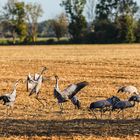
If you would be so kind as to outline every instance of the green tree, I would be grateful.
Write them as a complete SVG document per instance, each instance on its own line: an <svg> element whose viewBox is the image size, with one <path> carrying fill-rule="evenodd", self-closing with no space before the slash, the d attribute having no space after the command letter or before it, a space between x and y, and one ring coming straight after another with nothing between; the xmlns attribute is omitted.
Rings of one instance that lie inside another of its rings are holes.
<svg viewBox="0 0 140 140"><path fill-rule="evenodd" d="M62 37L64 37L67 33L68 22L66 17L65 14L62 13L62 14L55 19L53 20L52 25L53 30L58 40Z"/></svg>
<svg viewBox="0 0 140 140"><path fill-rule="evenodd" d="M136 42L140 43L140 19L138 19L138 21L136 23L135 34L136 38Z"/></svg>
<svg viewBox="0 0 140 140"><path fill-rule="evenodd" d="M137 3L133 0L120 0L122 1L117 0L117 6L118 12L117 12L118 14L116 18L116 21L119 31L118 37L121 42L131 43L135 41L136 40L135 31L136 26L135 21L135 15L137 12L139 7L138 7Z"/></svg>
<svg viewBox="0 0 140 140"><path fill-rule="evenodd" d="M4 8L3 9L3 21L5 22L5 26L7 26L11 32L13 40L14 45L15 43L17 35L20 39L20 41L24 41L25 38L27 34L27 28L25 20L25 7L24 2L19 2L16 0L8 0L8 1Z"/></svg>
<svg viewBox="0 0 140 140"><path fill-rule="evenodd" d="M102 25L103 27L105 22L107 23L108 21L108 26L110 22L117 26L113 26L115 31L116 29L118 34L117 36L116 34L116 40L118 40L120 42L125 42L130 43L135 41L135 36L134 32L135 28L135 22L134 17L138 9L137 3L133 0L100 0L97 5L96 8L96 24L95 26L101 25L101 29L95 30L99 32L101 32L100 33L104 31L103 35L105 32L107 33L107 34L103 36L108 36L108 32L107 32L106 31L102 29Z"/></svg>
<svg viewBox="0 0 140 140"><path fill-rule="evenodd" d="M120 42L126 43L130 43L134 42L136 38L135 37L135 27L134 18L133 20L132 16L128 15L121 15L123 16L119 16L116 23L117 23L118 31L118 40L120 40Z"/></svg>
<svg viewBox="0 0 140 140"><path fill-rule="evenodd" d="M116 0L116 9L118 14L121 15L135 15L137 12L139 8L136 1L134 0Z"/></svg>
<svg viewBox="0 0 140 140"><path fill-rule="evenodd" d="M84 36L86 29L87 26L85 17L83 16L83 12L85 4L86 4L86 0L63 0L62 5L63 6L65 7L65 10L69 19L69 27L68 25L69 32L74 40L77 41Z"/></svg>
<svg viewBox="0 0 140 140"><path fill-rule="evenodd" d="M3 7L3 11L2 16L3 21L7 24L5 24L9 29L12 35L13 40L13 44L15 44L16 38L16 22L17 24L16 19L16 8L15 3L18 1L16 0L8 0L7 4Z"/></svg>
<svg viewBox="0 0 140 140"><path fill-rule="evenodd" d="M97 19L100 20L108 20L112 19L115 11L113 10L115 9L117 5L115 4L117 4L116 1L117 0L99 0L96 6L96 21Z"/></svg>
<svg viewBox="0 0 140 140"><path fill-rule="evenodd" d="M27 26L25 17L26 15L25 10L25 6L24 2L18 2L16 3L15 4L16 10L15 14L16 12L16 19L17 23L16 27L16 31L20 39L20 41L24 41L27 35Z"/></svg>
<svg viewBox="0 0 140 140"><path fill-rule="evenodd" d="M96 18L100 20L101 19L109 19L113 20L120 15L129 15L127 14L131 15L129 14L133 15L138 11L138 7L137 2L136 2L133 0L99 0L96 6Z"/></svg>
<svg viewBox="0 0 140 140"><path fill-rule="evenodd" d="M41 17L43 12L43 11L40 4L34 3L30 3L26 5L26 16L29 26L29 36L30 36L32 41L35 42L36 42L37 36L37 32L38 26L37 28L38 22L39 17Z"/></svg>

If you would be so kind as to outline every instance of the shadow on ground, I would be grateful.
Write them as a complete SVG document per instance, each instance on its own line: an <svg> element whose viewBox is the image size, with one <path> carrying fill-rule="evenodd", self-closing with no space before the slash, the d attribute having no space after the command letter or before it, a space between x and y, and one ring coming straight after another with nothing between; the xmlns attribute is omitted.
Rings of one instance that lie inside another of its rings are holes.
<svg viewBox="0 0 140 140"><path fill-rule="evenodd" d="M2 120L1 118L0 123L0 137L7 136L55 136L64 136L79 135L90 136L88 135L99 136L111 136L118 137L133 136L140 135L140 119L128 120L105 120L85 119L76 119L64 121L52 120L24 120L8 119Z"/></svg>

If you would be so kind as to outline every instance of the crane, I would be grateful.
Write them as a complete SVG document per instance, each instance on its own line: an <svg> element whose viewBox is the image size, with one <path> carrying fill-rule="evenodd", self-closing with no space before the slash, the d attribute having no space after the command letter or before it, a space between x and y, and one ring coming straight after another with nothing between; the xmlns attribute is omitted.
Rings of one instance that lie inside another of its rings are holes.
<svg viewBox="0 0 140 140"><path fill-rule="evenodd" d="M124 119L124 109L129 108L131 108L135 106L135 101L134 100L132 101L127 100L129 101L125 100L121 101L123 100L120 100L120 101L113 105L112 110L112 111L119 110L119 112L122 111L122 115Z"/></svg>
<svg viewBox="0 0 140 140"><path fill-rule="evenodd" d="M130 101L134 101L138 103L140 103L140 95L134 95L130 97L129 100ZM138 104L137 106L137 111L138 109Z"/></svg>
<svg viewBox="0 0 140 140"><path fill-rule="evenodd" d="M123 86L119 87L118 92L117 90L118 93L121 92L133 94L139 95L138 89L134 86L130 85L128 86Z"/></svg>
<svg viewBox="0 0 140 140"><path fill-rule="evenodd" d="M97 118L95 114L93 111L96 109L100 109L99 110L101 113L101 117L102 119L103 112L107 111L108 109L110 112L110 117L111 115L111 109L113 105L120 101L120 100L117 96L113 96L109 98L108 98L105 100L101 100L94 102L91 103L89 108L94 114L95 117Z"/></svg>
<svg viewBox="0 0 140 140"><path fill-rule="evenodd" d="M46 69L47 70L46 66L45 68L44 66L43 68L40 73L41 74L35 73L32 77L30 73L28 74L27 79L26 87L27 91L28 92L32 90L36 84L40 77L43 73ZM42 77L42 83L44 79Z"/></svg>
<svg viewBox="0 0 140 140"><path fill-rule="evenodd" d="M34 94L37 96L35 97L44 107L44 105L40 100L38 97L38 96L40 92L43 80L43 76L42 75L44 72L45 71L48 69L45 67L43 67L43 68L40 73L41 74L35 74L33 78L30 74L27 76L27 91L29 91L29 95L30 97L33 93Z"/></svg>
<svg viewBox="0 0 140 140"><path fill-rule="evenodd" d="M80 102L76 96L77 93L83 88L88 85L88 82L85 81L74 84L69 85L69 86L62 91L59 90L58 79L60 78L56 75L55 74L56 83L54 89L54 97L57 98L58 103L60 106L61 111L63 110L63 106L62 103L69 101L67 100L71 100L71 102L78 108L80 108Z"/></svg>
<svg viewBox="0 0 140 140"><path fill-rule="evenodd" d="M8 114L8 108L12 108L13 108L14 102L15 104L16 96L16 89L18 84L21 79L20 79L16 81L13 87L13 91L10 93L5 94L1 96L0 95L0 100L4 101L3 102L3 105L7 106L7 116ZM13 110L14 109L12 109L12 110Z"/></svg>

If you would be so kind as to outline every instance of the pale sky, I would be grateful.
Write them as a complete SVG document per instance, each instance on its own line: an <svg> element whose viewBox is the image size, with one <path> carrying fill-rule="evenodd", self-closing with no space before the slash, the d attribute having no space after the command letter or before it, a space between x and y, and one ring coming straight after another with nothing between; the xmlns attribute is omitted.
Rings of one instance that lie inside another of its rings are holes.
<svg viewBox="0 0 140 140"><path fill-rule="evenodd" d="M28 3L30 2L35 3L33 2L41 4L43 11L44 12L42 18L41 16L40 21L50 19L55 17L61 13L65 11L64 10L59 4L60 4L62 0L18 0L21 1L25 1L23 2ZM7 0L0 0L0 10L1 10L3 6L7 3Z"/></svg>
<svg viewBox="0 0 140 140"><path fill-rule="evenodd" d="M54 18L61 13L65 11L64 10L59 4L60 4L62 0L18 0L20 1L24 1L25 3L30 2L35 2L41 4L42 8L44 12L42 17L40 18L40 22L41 21ZM1 10L3 6L4 6L7 1L8 0L0 0L0 10ZM136 0L138 3L140 6L140 0Z"/></svg>

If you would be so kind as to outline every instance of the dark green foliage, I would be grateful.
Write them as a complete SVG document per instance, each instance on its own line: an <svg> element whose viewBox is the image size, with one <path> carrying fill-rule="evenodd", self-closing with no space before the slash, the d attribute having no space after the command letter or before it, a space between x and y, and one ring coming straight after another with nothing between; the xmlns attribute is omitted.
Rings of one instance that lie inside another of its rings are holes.
<svg viewBox="0 0 140 140"><path fill-rule="evenodd" d="M4 28L8 28L8 29L11 33L13 40L13 44L15 44L16 39L17 35L22 43L26 37L27 33L27 27L25 19L25 15L26 15L24 7L25 7L24 2L20 2L12 0L9 0L5 7L3 9L4 13L3 11L3 18L4 24L5 22Z"/></svg>
<svg viewBox="0 0 140 140"><path fill-rule="evenodd" d="M135 41L134 28L135 30L134 21L132 17L132 16L127 15L123 15L119 17L118 17L117 21L118 33L119 31L118 36L118 38L120 42L125 43L133 43Z"/></svg>
<svg viewBox="0 0 140 140"><path fill-rule="evenodd" d="M16 31L19 37L21 42L24 41L27 35L27 25L25 19L26 14L25 11L24 7L25 7L24 3L22 2L17 2L19 3L15 3L16 11L15 13L17 18L16 21L17 19Z"/></svg>
<svg viewBox="0 0 140 140"><path fill-rule="evenodd" d="M95 32L95 37L97 38L95 38L98 43L100 42L101 43L116 43L118 41L117 38L118 30L115 23L112 23L105 20L103 20L99 23L100 22L96 23Z"/></svg>
<svg viewBox="0 0 140 140"><path fill-rule="evenodd" d="M112 9L111 4L112 0L99 0L97 5L96 6L96 19L99 20L105 20L109 19L110 14L111 16Z"/></svg>
<svg viewBox="0 0 140 140"><path fill-rule="evenodd" d="M67 33L67 28L68 24L67 19L65 15L65 14L62 13L62 14L57 17L57 18L53 20L52 24L52 28L54 32L56 37L57 37L58 40L60 40L60 38L65 36Z"/></svg>
<svg viewBox="0 0 140 140"><path fill-rule="evenodd" d="M119 14L126 15L130 14L128 15L133 15L137 13L139 7L138 6L136 1L134 0L114 0L116 1L117 13Z"/></svg>
<svg viewBox="0 0 140 140"><path fill-rule="evenodd" d="M136 2L133 1L135 0L100 0L97 5L96 8L96 17L94 38L96 41L94 42L101 43L116 43L114 42L121 43L130 43L135 42L135 31L134 33L135 27L135 23L134 16L137 11L138 11L138 7Z"/></svg>
<svg viewBox="0 0 140 140"><path fill-rule="evenodd" d="M86 20L84 16L83 17L83 12L86 1L84 0L66 0L62 2L62 6L66 7L65 8L65 10L69 19L69 27L68 25L69 32L71 35L73 40L75 41L79 41L81 37L83 37L84 34L86 30Z"/></svg>
<svg viewBox="0 0 140 140"><path fill-rule="evenodd" d="M1 36L13 38L12 44L19 43L44 44L73 43L127 43L140 42L140 18L136 15L139 9L139 8L135 0L96 0L97 3L95 12L96 16L94 16L95 0L62 0L61 7L62 5L65 9L68 21L66 21L66 18L60 17L39 23L38 24L38 19L42 14L42 10L41 5L34 3L30 3L26 5L22 2L18 2L18 0L9 0L3 9L2 17L0 14L0 34ZM50 39L50 40L44 40L44 37L53 37L51 38L57 37L58 41ZM88 11L89 9L87 19L89 23L87 23L85 15L86 11L86 7ZM62 40L59 38L68 36L69 38L65 40ZM37 37L43 37L43 41L39 39L37 42ZM65 34L68 30L69 34ZM11 44L11 41L7 42Z"/></svg>
<svg viewBox="0 0 140 140"><path fill-rule="evenodd" d="M140 19L139 19L136 25L135 32L136 42L140 43Z"/></svg>
<svg viewBox="0 0 140 140"><path fill-rule="evenodd" d="M68 27L69 27L69 33L73 36L73 40L75 41L79 41L82 37L84 37L85 32L86 34L86 21L84 17L85 16L81 16L79 17L75 17L71 23L70 23Z"/></svg>
<svg viewBox="0 0 140 140"><path fill-rule="evenodd" d="M106 20L102 20L102 21L95 23L95 28L94 32L91 32L87 34L86 39L86 43L104 43L102 44L109 43L117 43L118 41L117 37L118 33L118 31L117 27L115 23L112 23Z"/></svg>

